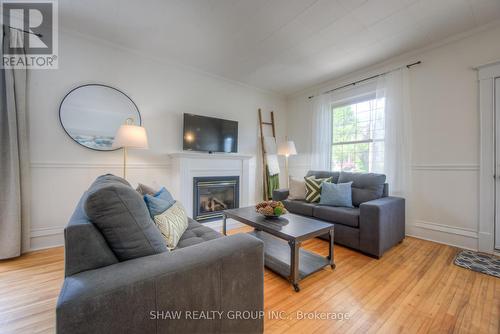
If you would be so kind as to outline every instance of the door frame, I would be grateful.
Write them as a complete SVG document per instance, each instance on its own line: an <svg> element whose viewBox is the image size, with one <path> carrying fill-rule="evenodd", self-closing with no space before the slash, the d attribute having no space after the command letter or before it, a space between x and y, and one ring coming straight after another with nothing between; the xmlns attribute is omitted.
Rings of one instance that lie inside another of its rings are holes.
<svg viewBox="0 0 500 334"><path fill-rule="evenodd" d="M480 164L479 187L479 215L478 238L478 251L491 254L495 253L494 245L495 227L495 79L500 77L500 61L491 63L475 67L478 71L479 89L480 129Z"/></svg>

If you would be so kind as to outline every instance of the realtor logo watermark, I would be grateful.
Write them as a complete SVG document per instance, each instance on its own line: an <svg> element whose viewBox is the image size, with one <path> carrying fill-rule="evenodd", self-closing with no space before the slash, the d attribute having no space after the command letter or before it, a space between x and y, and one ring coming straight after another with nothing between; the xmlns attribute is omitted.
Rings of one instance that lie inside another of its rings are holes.
<svg viewBox="0 0 500 334"><path fill-rule="evenodd" d="M38 0L26 1L0 0L1 4L1 22L4 30L2 60L0 67L18 69L22 68L39 69L58 69L58 31L57 0Z"/></svg>

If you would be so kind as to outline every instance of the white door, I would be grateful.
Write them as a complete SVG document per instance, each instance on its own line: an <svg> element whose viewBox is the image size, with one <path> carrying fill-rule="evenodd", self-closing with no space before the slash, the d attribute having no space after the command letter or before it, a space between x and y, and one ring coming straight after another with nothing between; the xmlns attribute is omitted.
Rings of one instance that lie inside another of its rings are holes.
<svg viewBox="0 0 500 334"><path fill-rule="evenodd" d="M495 163L496 167L495 174L496 174L495 181L495 199L496 203L495 208L495 249L500 250L500 78L495 78L495 124L496 122L495 131L495 142Z"/></svg>

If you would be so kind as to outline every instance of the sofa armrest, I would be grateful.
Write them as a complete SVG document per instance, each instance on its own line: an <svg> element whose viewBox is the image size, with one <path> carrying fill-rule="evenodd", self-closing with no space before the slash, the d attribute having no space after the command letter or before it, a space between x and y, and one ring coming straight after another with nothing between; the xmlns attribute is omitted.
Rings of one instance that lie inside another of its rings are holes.
<svg viewBox="0 0 500 334"><path fill-rule="evenodd" d="M405 233L405 199L397 197L385 197L360 204L360 250L378 258L381 257L384 252L404 239Z"/></svg>
<svg viewBox="0 0 500 334"><path fill-rule="evenodd" d="M277 189L273 191L272 199L276 201L281 201L287 199L289 195L289 190L287 189Z"/></svg>
<svg viewBox="0 0 500 334"><path fill-rule="evenodd" d="M94 270L87 271L66 277L56 308L58 333L165 333L188 332L192 333L205 332L263 332L263 242L245 233L219 238L181 249L122 262ZM248 311L261 316L252 319L230 318L237 311ZM203 311L213 319L197 319L194 311Z"/></svg>

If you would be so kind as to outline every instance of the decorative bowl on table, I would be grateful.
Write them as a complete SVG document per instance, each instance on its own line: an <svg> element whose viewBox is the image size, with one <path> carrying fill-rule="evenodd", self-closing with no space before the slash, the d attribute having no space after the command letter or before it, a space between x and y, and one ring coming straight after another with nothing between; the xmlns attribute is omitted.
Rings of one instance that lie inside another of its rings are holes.
<svg viewBox="0 0 500 334"><path fill-rule="evenodd" d="M265 216L267 218L277 218L281 216L282 215L287 213L287 211L281 201L275 201L269 200L271 201L265 201L261 202L256 205L256 211L261 214Z"/></svg>

